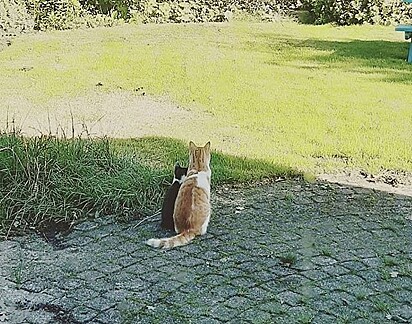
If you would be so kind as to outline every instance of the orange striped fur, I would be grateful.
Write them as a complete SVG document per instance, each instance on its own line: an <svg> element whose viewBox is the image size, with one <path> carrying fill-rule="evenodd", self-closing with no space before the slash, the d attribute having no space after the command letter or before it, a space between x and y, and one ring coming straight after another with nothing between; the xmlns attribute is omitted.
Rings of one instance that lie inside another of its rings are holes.
<svg viewBox="0 0 412 324"><path fill-rule="evenodd" d="M189 142L189 166L187 176L181 186L176 199L173 217L174 218L175 230L178 234L170 238L154 239L149 239L146 243L151 246L167 249L187 244L198 235L202 235L206 233L211 214L210 197L210 182L211 178L210 161L210 141L203 147L198 147L193 142Z"/></svg>

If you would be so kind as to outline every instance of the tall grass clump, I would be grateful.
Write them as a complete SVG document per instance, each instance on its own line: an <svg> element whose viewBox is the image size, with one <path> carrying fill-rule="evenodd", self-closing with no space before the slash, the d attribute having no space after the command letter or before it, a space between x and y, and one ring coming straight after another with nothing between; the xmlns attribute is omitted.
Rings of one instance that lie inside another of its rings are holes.
<svg viewBox="0 0 412 324"><path fill-rule="evenodd" d="M128 218L153 211L162 195L162 181L165 177L165 170L149 168L130 156L121 156L113 151L108 139L61 139L50 137L24 138L14 134L1 134L0 139L0 236L5 237L30 229L41 227L43 223L52 220L57 223L62 221L71 223L83 218L99 214L113 215L123 218Z"/></svg>
<svg viewBox="0 0 412 324"><path fill-rule="evenodd" d="M101 215L107 217L115 217L120 220L128 220L152 213L159 207L169 180L173 178L173 165L177 160L183 165L187 165L188 153L187 144L181 141L168 138L152 137L129 140L65 138L46 136L27 138L14 133L0 133L0 238L23 233L29 230L41 230L50 223L73 224L84 219ZM213 185L235 182L252 181L284 175L297 175L293 172L262 161L245 159L214 152L212 156Z"/></svg>

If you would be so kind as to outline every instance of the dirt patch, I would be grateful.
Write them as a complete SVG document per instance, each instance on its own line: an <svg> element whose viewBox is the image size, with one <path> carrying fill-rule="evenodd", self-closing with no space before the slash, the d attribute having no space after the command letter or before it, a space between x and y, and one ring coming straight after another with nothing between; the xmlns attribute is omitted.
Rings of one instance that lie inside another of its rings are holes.
<svg viewBox="0 0 412 324"><path fill-rule="evenodd" d="M64 237L70 233L72 229L72 224L64 221L56 223L53 219L48 221L44 222L37 228L36 227L36 232L48 243L52 246L54 250L62 250L68 247L64 242Z"/></svg>
<svg viewBox="0 0 412 324"><path fill-rule="evenodd" d="M197 107L182 107L168 97L153 97L142 94L146 91L140 88L133 92L122 90L107 92L98 87L90 93L73 97L66 97L55 99L43 104L35 104L26 98L11 95L2 99L4 108L0 112L0 129L6 128L10 131L17 129L27 136L52 135L71 137L73 136L123 138L137 138L147 136L159 136L170 137L186 141L192 140L199 143L210 141L217 147L224 146L227 153L238 152L241 145L248 142L247 134L242 133L238 125L227 124L227 121ZM203 133L202 129L209 129Z"/></svg>
<svg viewBox="0 0 412 324"><path fill-rule="evenodd" d="M41 303L29 306L24 303L20 302L21 303L17 303L17 309L26 309L32 312L43 311L52 315L55 322L63 324L73 324L82 323L75 319L71 312L61 307L62 306L46 303Z"/></svg>
<svg viewBox="0 0 412 324"><path fill-rule="evenodd" d="M372 175L360 171L356 172L351 172L339 174L324 174L318 175L318 179L334 183L336 183L358 187L367 188L412 197L412 175L404 173L398 173L393 171L389 171L376 175Z"/></svg>
<svg viewBox="0 0 412 324"><path fill-rule="evenodd" d="M138 137L150 135L172 135L176 125L191 125L198 128L203 122L209 122L213 118L207 114L201 114L186 110L166 98L159 97L155 98L143 95L142 92L134 93L119 90L114 92L107 93L96 90L90 94L71 98L61 98L53 100L41 105L36 105L23 98L6 98L5 106L9 108L6 114L2 113L3 125L13 126L29 136L48 134L67 136L106 136L116 138L123 138Z"/></svg>

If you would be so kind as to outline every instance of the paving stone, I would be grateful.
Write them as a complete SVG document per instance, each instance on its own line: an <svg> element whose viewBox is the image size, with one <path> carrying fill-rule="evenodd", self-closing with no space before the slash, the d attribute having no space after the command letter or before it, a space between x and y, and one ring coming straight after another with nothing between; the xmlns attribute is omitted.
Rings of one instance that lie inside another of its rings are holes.
<svg viewBox="0 0 412 324"><path fill-rule="evenodd" d="M114 323L112 324L122 323L122 315L120 311L115 309L109 309L104 312L101 313L94 318L93 322L105 324L108 323Z"/></svg>
<svg viewBox="0 0 412 324"><path fill-rule="evenodd" d="M116 303L108 299L104 298L100 296L98 296L92 299L91 299L87 302L87 306L95 311L95 312L100 313L112 308L116 305Z"/></svg>
<svg viewBox="0 0 412 324"><path fill-rule="evenodd" d="M81 323L87 322L95 318L98 314L98 312L97 311L92 309L85 306L80 305L78 306L72 310L72 313L75 320Z"/></svg>
<svg viewBox="0 0 412 324"><path fill-rule="evenodd" d="M223 305L224 304L218 304L218 305L212 308L210 314L213 318L222 321L226 322L238 316L239 312L238 311L231 308Z"/></svg>
<svg viewBox="0 0 412 324"><path fill-rule="evenodd" d="M204 316L197 317L195 322L199 324L215 324L222 323L219 320Z"/></svg>
<svg viewBox="0 0 412 324"><path fill-rule="evenodd" d="M240 314L240 318L245 321L249 323L266 323L270 322L272 316L268 313L257 309L252 309L252 308L247 310Z"/></svg>
<svg viewBox="0 0 412 324"><path fill-rule="evenodd" d="M243 277L235 277L235 278L230 280L230 282L234 287L242 289L248 289L255 286L256 284L256 282L252 280L251 279L251 278L245 276Z"/></svg>
<svg viewBox="0 0 412 324"><path fill-rule="evenodd" d="M245 297L239 296L233 296L225 301L224 304L225 306L230 307L236 309L246 309L250 307L251 307L251 300Z"/></svg>
<svg viewBox="0 0 412 324"><path fill-rule="evenodd" d="M403 319L410 321L412 320L412 305L410 304L403 304L399 305L399 304L393 308L391 312L393 314Z"/></svg>
<svg viewBox="0 0 412 324"><path fill-rule="evenodd" d="M160 230L158 222L148 222L135 227L136 222L117 224L111 217L104 217L77 225L73 232L63 238L65 248L57 250L34 234L0 242L0 308L10 323L46 323L56 321L55 314L35 305L48 305L50 311L63 312L72 323L211 323L216 322L247 323L385 323L388 313L395 322L411 322L412 280L410 242L412 235L411 223L407 219L412 213L412 198L320 182L306 183L296 179L248 188L217 188L212 194L213 210L209 233L186 246L168 251L155 250L143 244L148 238L170 236L171 232Z"/></svg>
<svg viewBox="0 0 412 324"><path fill-rule="evenodd" d="M317 265L321 266L332 265L336 263L337 261L334 259L330 257L324 256L318 256L313 258L312 257L312 262Z"/></svg>
<svg viewBox="0 0 412 324"><path fill-rule="evenodd" d="M101 272L94 270L87 270L87 271L76 273L76 278L82 281L90 282L90 283L94 282L94 283L100 279L105 277L105 275Z"/></svg>
<svg viewBox="0 0 412 324"><path fill-rule="evenodd" d="M276 298L266 302L257 304L256 308L266 312L272 315L276 314L281 315L286 314L290 308L289 304L282 303L281 300L280 300Z"/></svg>
<svg viewBox="0 0 412 324"><path fill-rule="evenodd" d="M309 279L314 280L321 280L326 278L329 277L329 274L321 270L308 270L304 272L302 272L302 275Z"/></svg>
<svg viewBox="0 0 412 324"><path fill-rule="evenodd" d="M337 323L337 320L335 316L321 312L320 312L313 318L312 323L317 324L333 324Z"/></svg>
<svg viewBox="0 0 412 324"><path fill-rule="evenodd" d="M221 298L224 300L226 300L236 295L237 295L238 292L236 288L231 285L227 285L229 286L218 286L214 287L211 289L211 293L214 297L215 298Z"/></svg>
<svg viewBox="0 0 412 324"><path fill-rule="evenodd" d="M281 293L276 296L278 300L279 300L281 304L286 304L290 306L296 306L302 303L302 296L292 291L286 291Z"/></svg>

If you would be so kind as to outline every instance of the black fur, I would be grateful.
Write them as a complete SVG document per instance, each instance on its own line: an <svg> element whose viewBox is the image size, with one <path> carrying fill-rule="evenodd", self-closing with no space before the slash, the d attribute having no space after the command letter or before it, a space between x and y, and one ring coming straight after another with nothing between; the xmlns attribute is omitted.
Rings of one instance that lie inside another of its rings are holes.
<svg viewBox="0 0 412 324"><path fill-rule="evenodd" d="M180 180L178 181L174 181L167 191L164 200L161 215L162 213L161 226L162 228L170 230L174 230L174 222L173 218L174 208L175 203L181 184L179 181L181 181L182 177L186 175L188 168L183 168L176 164L174 171L174 178Z"/></svg>

